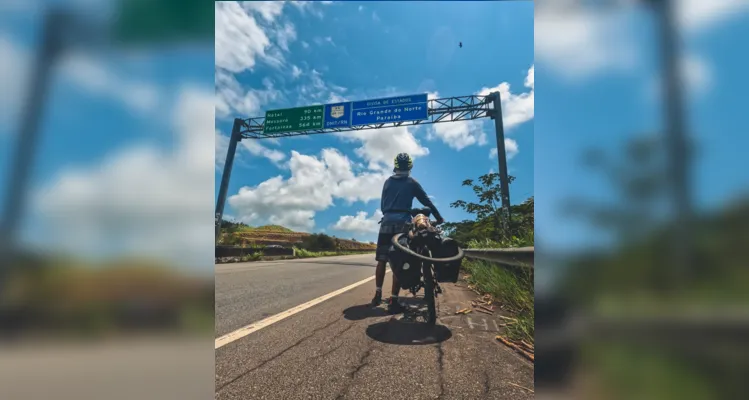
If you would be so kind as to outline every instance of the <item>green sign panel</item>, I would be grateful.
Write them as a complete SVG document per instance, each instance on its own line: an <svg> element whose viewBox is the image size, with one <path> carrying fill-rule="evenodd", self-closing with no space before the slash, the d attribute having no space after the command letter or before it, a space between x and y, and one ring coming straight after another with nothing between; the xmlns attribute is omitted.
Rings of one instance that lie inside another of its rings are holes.
<svg viewBox="0 0 749 400"><path fill-rule="evenodd" d="M315 106L303 107L296 108L267 111L265 116L264 129L264 133L279 133L319 129L323 129L324 117L324 105L319 105Z"/></svg>
<svg viewBox="0 0 749 400"><path fill-rule="evenodd" d="M196 41L213 43L215 31L214 4L205 2L188 2L173 0L118 0L117 5L117 17L111 29L115 40L124 45L139 45L143 46Z"/></svg>

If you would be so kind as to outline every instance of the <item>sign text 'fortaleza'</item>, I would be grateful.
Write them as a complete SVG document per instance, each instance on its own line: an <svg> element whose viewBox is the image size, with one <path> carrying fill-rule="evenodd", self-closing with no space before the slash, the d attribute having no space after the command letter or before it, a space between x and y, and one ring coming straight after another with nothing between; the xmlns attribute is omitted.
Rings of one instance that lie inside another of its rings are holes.
<svg viewBox="0 0 749 400"><path fill-rule="evenodd" d="M281 133L332 128L347 128L363 125L424 120L428 118L427 94L403 96L381 99L339 103L298 108L275 110L266 112L264 127L264 133Z"/></svg>

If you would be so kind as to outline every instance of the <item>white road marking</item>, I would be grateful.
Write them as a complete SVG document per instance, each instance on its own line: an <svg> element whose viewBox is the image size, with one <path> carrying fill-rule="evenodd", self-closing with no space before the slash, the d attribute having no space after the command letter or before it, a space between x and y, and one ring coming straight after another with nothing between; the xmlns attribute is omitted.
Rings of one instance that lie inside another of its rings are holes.
<svg viewBox="0 0 749 400"><path fill-rule="evenodd" d="M486 319L482 318L481 321L484 323L482 324L474 323L472 319L469 317L466 318L466 319L469 325L470 329L474 329L474 326L483 326L484 330L487 331L489 330L488 325Z"/></svg>
<svg viewBox="0 0 749 400"><path fill-rule="evenodd" d="M327 300L371 281L375 279L375 275L365 279L297 306L270 317L264 319L255 323L248 325L215 339L215 349L217 349L260 330L295 314L310 308ZM386 274L391 271L388 267Z"/></svg>

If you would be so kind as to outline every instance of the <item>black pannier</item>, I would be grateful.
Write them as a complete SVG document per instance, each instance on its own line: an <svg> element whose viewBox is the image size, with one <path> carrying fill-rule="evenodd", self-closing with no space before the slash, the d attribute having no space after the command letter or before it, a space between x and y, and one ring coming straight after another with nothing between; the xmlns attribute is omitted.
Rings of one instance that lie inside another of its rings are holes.
<svg viewBox="0 0 749 400"><path fill-rule="evenodd" d="M409 254L404 253L391 244L388 254L390 266L393 273L398 280L402 289L409 289L418 285L421 280L421 260ZM399 244L405 247L409 246L408 234L404 234L398 240Z"/></svg>
<svg viewBox="0 0 749 400"><path fill-rule="evenodd" d="M462 260L463 259L446 263L439 262L434 264L436 279L439 282L445 282L456 283L459 275ZM440 246L432 252L432 258L447 258L455 256L459 253L459 247L457 242L450 238L442 238Z"/></svg>

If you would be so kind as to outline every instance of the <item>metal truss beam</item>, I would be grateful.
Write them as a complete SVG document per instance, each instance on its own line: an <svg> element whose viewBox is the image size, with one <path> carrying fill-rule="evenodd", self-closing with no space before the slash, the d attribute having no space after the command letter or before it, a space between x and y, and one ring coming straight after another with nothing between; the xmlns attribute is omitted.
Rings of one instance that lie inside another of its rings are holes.
<svg viewBox="0 0 749 400"><path fill-rule="evenodd" d="M428 100L428 120L364 125L344 128L333 128L277 133L263 133L265 117L257 117L242 120L242 125L240 132L242 139L262 139L288 137L317 134L387 128L405 126L410 126L449 122L473 120L483 118L493 118L494 114L491 105L493 104L494 94L490 94L485 96L477 95L462 96Z"/></svg>

